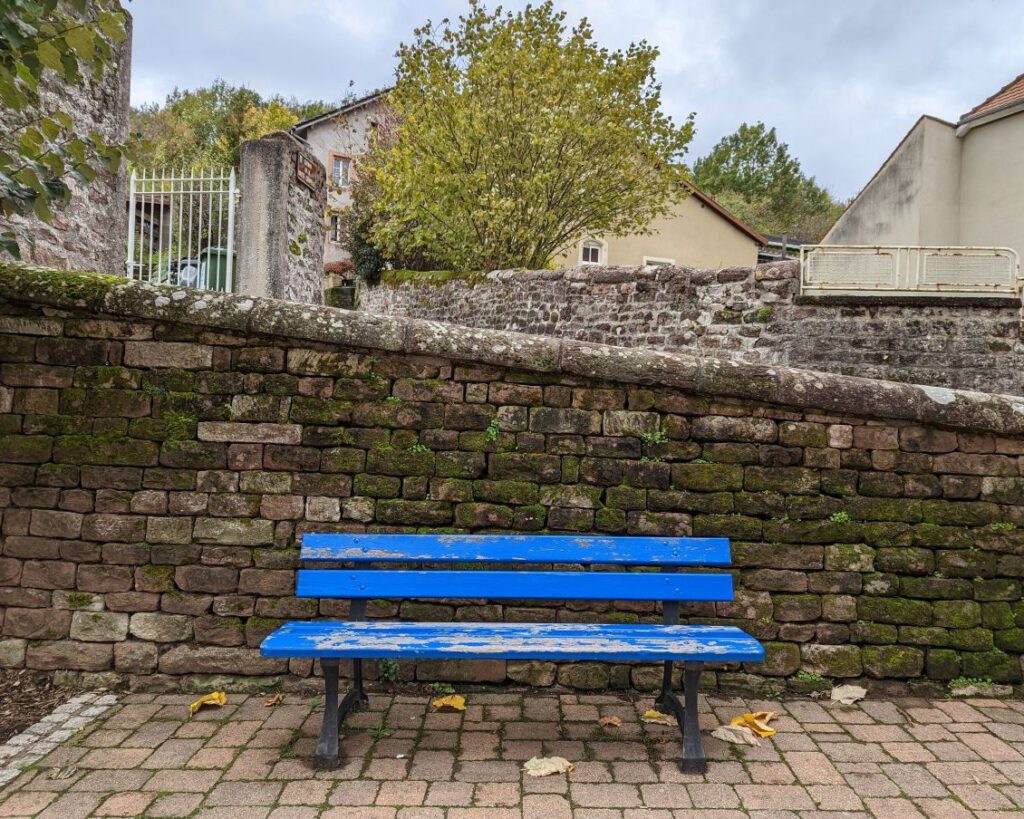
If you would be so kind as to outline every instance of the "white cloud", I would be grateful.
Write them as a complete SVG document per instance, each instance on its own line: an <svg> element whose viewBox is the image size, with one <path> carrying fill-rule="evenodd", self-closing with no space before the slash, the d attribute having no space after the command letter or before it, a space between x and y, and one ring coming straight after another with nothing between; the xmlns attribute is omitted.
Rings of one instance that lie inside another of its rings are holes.
<svg viewBox="0 0 1024 819"><path fill-rule="evenodd" d="M561 0L571 21L587 15L600 41L616 49L643 38L661 48L658 68L666 110L680 121L692 110L697 111L697 133L690 156L698 156L744 121L762 120L775 125L808 171L842 197L855 193L922 112L953 120L1021 72L1019 36L1024 27L1024 3L1012 0L711 0ZM204 86L218 76L268 94L278 92L303 98L339 98L351 80L358 91L390 82L396 47L426 20L458 16L467 6L457 0L136 0L129 7L135 19L133 102L159 101L174 87ZM523 0L503 4L521 8Z"/></svg>

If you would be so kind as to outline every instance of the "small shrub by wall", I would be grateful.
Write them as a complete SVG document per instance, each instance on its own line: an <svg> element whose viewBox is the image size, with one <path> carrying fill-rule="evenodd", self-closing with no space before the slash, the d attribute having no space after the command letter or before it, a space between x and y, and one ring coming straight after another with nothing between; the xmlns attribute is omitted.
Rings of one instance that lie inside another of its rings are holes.
<svg viewBox="0 0 1024 819"><path fill-rule="evenodd" d="M684 606L686 621L734 623L766 642L764 665L711 667L708 683L776 690L801 669L838 680L865 679L875 686L940 685L959 674L1019 684L1024 646L1024 415L1016 399L785 369L702 361L693 357L387 318L305 305L154 287L119 279L0 268L0 665L85 674L89 680L175 685L211 675L247 675L258 683L313 674L310 661L259 658L262 636L288 618L344 617L347 602L294 598L297 540L304 531L546 531L649 535L720 535L732 538L737 590L735 602ZM369 616L468 620L659 621L655 604L460 600L373 600ZM402 664L403 678L652 688L661 677L656 666L487 662Z"/></svg>
<svg viewBox="0 0 1024 819"><path fill-rule="evenodd" d="M421 283L408 276L361 289L359 307L367 312L453 322L478 327L550 335L591 342L726 356L745 362L816 369L852 375L1024 395L1024 349L1020 337L1020 304L1013 301L921 298L899 302L868 297L811 300L798 298L799 264L785 263L716 271L679 268L584 268L537 271L499 271L468 282L435 277Z"/></svg>

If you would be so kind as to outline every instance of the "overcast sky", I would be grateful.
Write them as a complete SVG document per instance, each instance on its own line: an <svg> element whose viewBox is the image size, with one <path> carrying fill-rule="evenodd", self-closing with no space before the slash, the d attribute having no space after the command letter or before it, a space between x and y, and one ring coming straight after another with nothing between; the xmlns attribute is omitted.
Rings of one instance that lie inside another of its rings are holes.
<svg viewBox="0 0 1024 819"><path fill-rule="evenodd" d="M573 19L588 16L601 43L614 48L643 38L661 47L658 71L666 111L679 119L695 110L697 132L687 159L691 161L744 121L773 124L806 169L840 198L856 194L921 113L953 120L1024 71L1024 1L1009 0L555 0ZM424 20L458 16L466 4L456 0L135 0L127 5L135 20L132 89L133 104L162 101L169 90L207 85L217 76L267 94L337 100L350 86L357 91L390 84L396 47Z"/></svg>

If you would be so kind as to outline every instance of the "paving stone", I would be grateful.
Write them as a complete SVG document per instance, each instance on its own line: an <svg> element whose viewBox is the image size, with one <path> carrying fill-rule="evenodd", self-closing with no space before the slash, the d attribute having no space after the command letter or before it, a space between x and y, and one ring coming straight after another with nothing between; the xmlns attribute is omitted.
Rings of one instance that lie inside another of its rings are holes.
<svg viewBox="0 0 1024 819"><path fill-rule="evenodd" d="M522 811L523 819L574 819L571 805L563 796L553 795L540 795L532 794L524 797Z"/></svg>
<svg viewBox="0 0 1024 819"><path fill-rule="evenodd" d="M757 748L744 749L745 763L728 758L733 749L712 740L706 744L713 759L706 775L682 774L677 766L678 738L673 731L648 730L636 720L647 703L626 704L611 694L529 698L496 692L468 695L479 719L453 721L450 729L417 732L426 714L426 697L374 695L370 719L352 721L343 730L346 760L337 770L313 772L309 765L321 714L297 703L266 710L260 697L234 696L224 711L187 720L187 695L131 696L112 708L93 695L77 699L39 725L82 724L91 730L80 745L60 747L0 792L0 815L22 815L17 800L37 799L29 813L45 817L104 816L274 816L278 819L334 818L405 819L682 819L849 819L918 816L930 819L990 819L1024 807L1024 755L1004 727L1024 727L1024 707L1000 701L869 701L841 710L806 701L785 702L787 715L776 722L780 732ZM572 774L534 779L521 774L522 755L533 749L562 754L577 764ZM778 705L750 698L701 698L708 728L732 713ZM615 712L624 719L623 729L609 736L587 720L565 718ZM399 727L393 735L375 740L370 734L384 713ZM45 771L67 764L77 765L81 772L66 780L49 780ZM441 736L455 738L451 748L430 747ZM623 736L634 729L637 742ZM638 741L647 733L655 742Z"/></svg>
<svg viewBox="0 0 1024 819"><path fill-rule="evenodd" d="M203 794L183 793L172 793L156 798L149 807L146 814L149 817L182 817L189 816L199 807L203 798Z"/></svg>

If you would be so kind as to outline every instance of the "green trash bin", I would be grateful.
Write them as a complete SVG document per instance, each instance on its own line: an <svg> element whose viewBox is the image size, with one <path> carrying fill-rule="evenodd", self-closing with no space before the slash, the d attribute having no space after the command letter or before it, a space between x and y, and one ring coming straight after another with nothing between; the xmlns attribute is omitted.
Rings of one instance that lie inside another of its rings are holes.
<svg viewBox="0 0 1024 819"><path fill-rule="evenodd" d="M235 253L221 247L207 247L200 252L200 258L206 289L228 292L234 289L235 272L237 269ZM231 261L232 277L231 288L228 287L228 265L229 255Z"/></svg>

